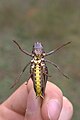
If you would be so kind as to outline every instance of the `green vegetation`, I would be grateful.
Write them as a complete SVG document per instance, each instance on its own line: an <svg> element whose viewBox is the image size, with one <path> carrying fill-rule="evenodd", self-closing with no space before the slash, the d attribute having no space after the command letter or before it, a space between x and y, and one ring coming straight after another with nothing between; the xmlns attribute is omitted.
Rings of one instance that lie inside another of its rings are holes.
<svg viewBox="0 0 80 120"><path fill-rule="evenodd" d="M66 96L70 99L73 104L74 108L74 113L73 120L79 120L80 118L80 53L79 55L80 47L80 1L78 0L48 0L44 1L36 0L26 0L28 1L22 0L24 1L16 0L9 0L11 1L5 0L0 0L0 102L4 101L15 89L10 90L10 87L17 76L25 65L30 59L28 56L26 56L19 51L12 41L13 39L17 40L22 47L29 51L33 50L32 49L32 46L34 42L39 41L44 45L44 50L49 51L66 42L71 41L73 42L68 46L61 50L57 53L55 55L49 56L49 59L53 61L59 65L64 72L68 74L69 77L70 75L70 79L68 80L65 78L52 66L48 64L49 69L49 73L52 77L50 79L53 83L57 84L62 90L65 96ZM25 81L28 77L29 73L29 68L28 68L21 79L21 83ZM54 69L54 74L53 72ZM17 87L20 85L16 86Z"/></svg>

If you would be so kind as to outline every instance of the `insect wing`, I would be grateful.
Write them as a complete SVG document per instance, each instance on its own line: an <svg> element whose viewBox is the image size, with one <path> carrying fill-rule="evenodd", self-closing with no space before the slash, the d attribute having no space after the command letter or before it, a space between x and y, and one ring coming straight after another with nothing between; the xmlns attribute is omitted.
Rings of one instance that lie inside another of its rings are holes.
<svg viewBox="0 0 80 120"><path fill-rule="evenodd" d="M45 93L45 89L48 78L48 70L46 64L42 69L41 81L41 85L42 95L44 96Z"/></svg>

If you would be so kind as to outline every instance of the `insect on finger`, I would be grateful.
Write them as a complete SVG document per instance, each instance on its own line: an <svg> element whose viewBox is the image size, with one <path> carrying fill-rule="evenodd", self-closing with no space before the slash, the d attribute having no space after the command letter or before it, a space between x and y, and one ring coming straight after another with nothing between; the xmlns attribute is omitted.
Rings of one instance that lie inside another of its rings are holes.
<svg viewBox="0 0 80 120"><path fill-rule="evenodd" d="M29 64L30 66L30 77L32 78L34 89L35 92L37 97L42 97L40 98L44 99L45 93L45 89L48 78L49 77L52 77L50 76L49 76L48 71L48 67L47 69L46 62L47 62L51 64L59 70L62 74L64 76L67 78L69 78L68 76L64 74L60 68L55 63L48 60L45 60L45 56L47 56L52 54L59 50L65 46L71 43L72 42L68 42L51 51L47 53L45 53L43 46L40 42L38 42L34 43L32 51L32 53L30 53L21 48L19 44L14 40L13 41L18 47L21 51L22 52L26 54L27 55L32 57L31 61L27 64L26 65L23 69L18 78L14 83L11 88L12 88L17 84L15 83L19 82L20 78L28 66Z"/></svg>

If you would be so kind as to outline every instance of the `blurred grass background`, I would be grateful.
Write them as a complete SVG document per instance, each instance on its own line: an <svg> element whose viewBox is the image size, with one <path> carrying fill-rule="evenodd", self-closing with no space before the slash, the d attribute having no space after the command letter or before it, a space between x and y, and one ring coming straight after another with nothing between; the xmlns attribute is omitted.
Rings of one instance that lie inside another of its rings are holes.
<svg viewBox="0 0 80 120"><path fill-rule="evenodd" d="M30 59L31 58L27 56L19 51L12 41L13 39L17 40L20 45L26 50L31 51L33 43L37 41L41 42L44 46L45 51L49 51L66 42L71 41L72 41L72 43L61 50L54 55L48 57L49 60L53 61L60 66L62 70L70 76L70 79L68 80L61 75L52 65L48 64L49 72L49 74L53 77L49 78L50 80L61 88L65 96L68 97L73 104L74 108L74 111L73 120L79 120L80 118L80 1L78 0L33 0L9 0L0 0L0 103L2 103L6 98L12 94L15 89L10 90L10 87L22 69L25 65ZM28 68L21 79L21 83L26 80L27 77L28 79L29 71L29 66Z"/></svg>

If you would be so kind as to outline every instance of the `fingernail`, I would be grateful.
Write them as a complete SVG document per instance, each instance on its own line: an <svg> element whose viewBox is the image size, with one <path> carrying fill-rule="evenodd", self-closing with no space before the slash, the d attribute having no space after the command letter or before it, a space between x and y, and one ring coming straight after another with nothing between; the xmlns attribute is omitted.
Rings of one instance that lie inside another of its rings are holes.
<svg viewBox="0 0 80 120"><path fill-rule="evenodd" d="M58 100L57 99L53 99L49 101L48 104L48 116L50 120L54 120L58 119L60 114L61 108L61 106Z"/></svg>

